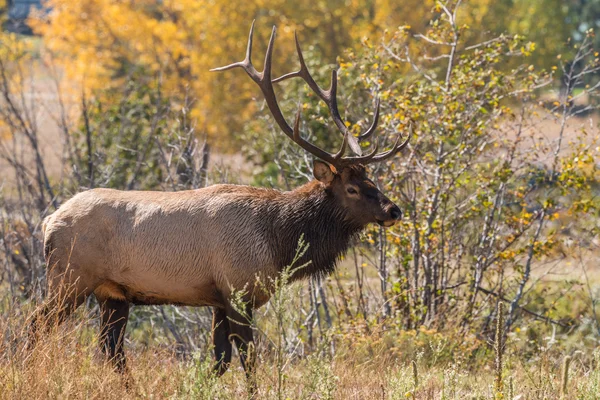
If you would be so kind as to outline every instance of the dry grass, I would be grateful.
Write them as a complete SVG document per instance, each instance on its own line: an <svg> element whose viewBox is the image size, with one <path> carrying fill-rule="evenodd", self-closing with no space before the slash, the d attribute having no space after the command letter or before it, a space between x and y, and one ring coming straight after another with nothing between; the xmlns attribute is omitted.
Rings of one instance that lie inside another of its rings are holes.
<svg viewBox="0 0 600 400"><path fill-rule="evenodd" d="M495 372L493 357L482 363L471 362L457 349L449 361L437 362L435 345L425 348L411 361L391 350L388 342L381 340L381 333L369 335L339 335L336 340L336 355L331 359L326 348L302 358L287 359L284 368L283 387L278 391L277 366L271 353L263 349L260 354L258 372L259 398L279 398L300 399L491 399L497 398L558 399L565 380L562 363L542 351L530 360L510 353L510 337L506 345L505 363L502 372L504 392L501 398L494 390ZM28 312L18 306L3 314L0 338L0 399L68 399L199 398L237 399L246 397L245 376L238 362L220 379L213 376L210 348L187 360L179 359L170 349L151 346L145 349L135 343L128 343L130 374L129 388L123 377L115 373L97 351L96 320L83 310L66 324L45 337L31 353L25 350L25 329ZM568 373L567 395L563 398L597 399L600 394L600 372L590 366L597 365L598 357L591 364L587 357L574 355Z"/></svg>

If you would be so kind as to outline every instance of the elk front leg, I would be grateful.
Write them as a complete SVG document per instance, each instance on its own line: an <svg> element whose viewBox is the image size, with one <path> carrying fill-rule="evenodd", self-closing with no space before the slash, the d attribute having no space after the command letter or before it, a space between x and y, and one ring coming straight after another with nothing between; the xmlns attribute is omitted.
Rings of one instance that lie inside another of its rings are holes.
<svg viewBox="0 0 600 400"><path fill-rule="evenodd" d="M213 321L212 328L214 349L216 364L214 370L218 376L223 375L229 367L231 361L232 351L232 345L229 339L230 333L230 328L227 316L226 309L214 307L213 310Z"/></svg>
<svg viewBox="0 0 600 400"><path fill-rule="evenodd" d="M101 319L100 342L101 350L113 364L116 370L122 373L127 373L126 360L123 348L125 332L129 313L129 302L122 300L108 299L104 301L100 301L101 305Z"/></svg>
<svg viewBox="0 0 600 400"><path fill-rule="evenodd" d="M255 376L255 367L256 353L253 338L253 332L251 324L252 318L252 308L248 305L244 311L245 316L241 314L232 307L227 305L226 313L229 320L230 334L230 339L234 340L240 356L241 363L246 373L248 384L249 396L254 397L257 390L257 386Z"/></svg>

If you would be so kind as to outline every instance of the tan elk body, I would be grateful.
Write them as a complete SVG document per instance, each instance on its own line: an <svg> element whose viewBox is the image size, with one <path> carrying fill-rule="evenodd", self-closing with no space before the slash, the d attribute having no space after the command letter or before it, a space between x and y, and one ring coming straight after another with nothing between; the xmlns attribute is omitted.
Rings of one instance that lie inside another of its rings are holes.
<svg viewBox="0 0 600 400"><path fill-rule="evenodd" d="M164 192L121 191L106 189L95 189L78 194L47 219L45 229L45 243L53 260L70 259L70 271L80 279L76 286L83 295L92 291L98 298L113 298L139 304L179 304L224 307L224 300L234 288L241 290L246 285L255 281L256 275L273 276L278 272L274 259L274 249L268 243L274 241L260 228L272 202L282 202L286 196L274 191L227 185L220 185L192 191Z"/></svg>
<svg viewBox="0 0 600 400"><path fill-rule="evenodd" d="M322 90L309 74L296 38L301 70L271 80L271 60L275 34L274 29L267 49L263 73L256 72L251 62L252 28L245 60L219 69L243 68L260 88L271 113L284 134L315 157L313 173L316 179L290 192L234 185L216 185L201 189L174 193L93 189L74 196L44 221L44 243L47 266L48 300L31 326L36 330L42 318L55 318L59 323L90 295L95 294L101 307L101 346L120 371L125 369L123 341L130 304L171 304L213 307L213 337L218 374L226 371L231 359L231 338L238 348L242 364L251 378L254 360L251 353L253 337L252 330L246 320L254 309L269 300L268 283L295 259L299 238L303 236L309 247L297 264L306 266L294 273L293 279L330 273L354 236L371 222L390 227L400 218L401 212L367 177L364 164L386 160L396 154L408 143L399 140L387 151L378 154L376 138L373 151L366 155L344 156L347 146L360 153L359 141L369 138L376 128L379 112L378 101L372 126L356 140L341 119L336 102L336 75L334 70L330 90ZM343 135L342 147L336 154L330 154L302 138L299 131L299 112L292 128L286 121L277 103L273 83L295 77L301 77L327 105L336 125ZM248 305L244 313L234 308L230 302L232 291L243 291Z"/></svg>
<svg viewBox="0 0 600 400"><path fill-rule="evenodd" d="M69 259L69 278L65 277L63 268L49 272L49 286L56 286L69 279L80 298L93 293L100 299L112 298L138 304L174 304L223 307L232 290L251 292L254 306L259 307L269 299L263 287L253 290L257 281L265 284L292 261L301 234L309 242L317 240L304 258L318 264L305 266L307 270L330 271L341 252L345 250L352 235L360 229L362 225L349 223L338 233L323 226L342 215L333 204L320 210L314 208L315 199L326 205L328 199L324 184L313 182L289 192L234 185L216 185L196 190L176 192L125 191L106 189L93 189L76 195L45 220L44 229L49 266ZM332 253L314 260L314 250Z"/></svg>

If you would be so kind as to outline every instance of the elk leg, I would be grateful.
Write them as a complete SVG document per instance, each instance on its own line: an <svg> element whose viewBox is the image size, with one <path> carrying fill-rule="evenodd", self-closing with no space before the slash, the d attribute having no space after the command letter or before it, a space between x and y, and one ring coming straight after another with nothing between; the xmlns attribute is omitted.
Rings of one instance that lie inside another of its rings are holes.
<svg viewBox="0 0 600 400"><path fill-rule="evenodd" d="M248 388L250 396L254 398L257 388L255 377L255 364L256 356L255 347L253 339L253 332L251 324L252 316L252 309L248 306L245 311L246 315L242 315L232 307L228 305L226 311L229 320L230 334L230 339L234 340L239 353L241 363L246 373L248 381Z"/></svg>
<svg viewBox="0 0 600 400"><path fill-rule="evenodd" d="M93 291L79 279L73 278L73 274L57 274L54 270L50 270L47 275L48 288L47 291L47 298L43 307L35 313L28 328L28 342L27 347L31 350L36 344L40 333L46 333L53 327L61 325L84 301L86 297Z"/></svg>
<svg viewBox="0 0 600 400"><path fill-rule="evenodd" d="M112 361L117 371L122 373L126 373L126 360L123 348L126 327L129 311L129 304L126 300L108 299L101 303L101 319L100 342L102 352Z"/></svg>
<svg viewBox="0 0 600 400"><path fill-rule="evenodd" d="M34 315L29 325L27 334L28 338L27 345L27 349L31 350L35 347L40 334L48 333L52 327L59 326L82 304L85 299L84 295L68 301L64 300L59 303L55 301L47 301L43 308L37 311Z"/></svg>
<svg viewBox="0 0 600 400"><path fill-rule="evenodd" d="M229 322L227 318L226 309L214 307L213 310L213 322L212 326L214 350L216 360L216 364L214 370L217 374L219 376L223 375L229 367L231 361L232 351L232 345L229 339L230 331Z"/></svg>

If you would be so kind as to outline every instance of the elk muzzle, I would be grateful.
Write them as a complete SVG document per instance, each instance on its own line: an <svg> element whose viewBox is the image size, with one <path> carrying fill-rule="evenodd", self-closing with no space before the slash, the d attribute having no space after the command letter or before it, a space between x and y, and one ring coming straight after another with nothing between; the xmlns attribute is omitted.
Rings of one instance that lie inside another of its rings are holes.
<svg viewBox="0 0 600 400"><path fill-rule="evenodd" d="M402 212L398 206L393 203L389 202L391 203L387 209L387 218L384 220L377 220L377 223L381 226L385 227L389 227L393 226L396 222L402 218Z"/></svg>

